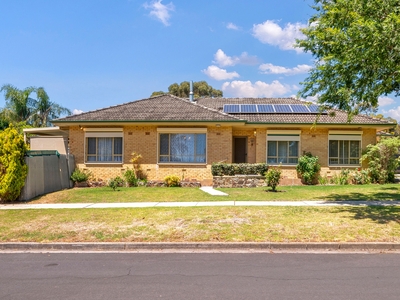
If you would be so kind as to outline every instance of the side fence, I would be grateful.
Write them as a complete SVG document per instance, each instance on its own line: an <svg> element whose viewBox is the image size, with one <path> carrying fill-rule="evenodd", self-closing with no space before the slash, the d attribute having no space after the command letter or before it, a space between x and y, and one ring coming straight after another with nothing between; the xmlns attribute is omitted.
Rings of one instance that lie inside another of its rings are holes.
<svg viewBox="0 0 400 300"><path fill-rule="evenodd" d="M41 156L25 157L25 161L28 166L28 174L26 179L24 188L22 190L20 197L20 201L27 201L39 195L40 195L73 187L70 177L75 167L74 155L50 155L48 156Z"/></svg>

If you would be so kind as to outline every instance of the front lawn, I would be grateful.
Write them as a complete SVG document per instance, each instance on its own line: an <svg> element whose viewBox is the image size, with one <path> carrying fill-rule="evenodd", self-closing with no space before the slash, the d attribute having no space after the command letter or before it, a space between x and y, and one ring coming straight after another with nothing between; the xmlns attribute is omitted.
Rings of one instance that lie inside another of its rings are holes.
<svg viewBox="0 0 400 300"><path fill-rule="evenodd" d="M115 191L108 187L98 188L75 188L47 194L34 199L29 203L95 203L118 202L174 202L203 201L222 201L226 200L235 201L290 201L313 200L335 201L346 200L400 200L400 184L375 185L369 185L313 186L278 186L278 192L269 192L270 188L225 188L217 189L230 195L227 196L212 196L196 188L148 188L144 187L124 188L119 188Z"/></svg>
<svg viewBox="0 0 400 300"><path fill-rule="evenodd" d="M152 208L77 209L15 210L0 210L0 242L396 242L400 242L400 208L391 206L387 207L344 207L310 207L202 207Z"/></svg>

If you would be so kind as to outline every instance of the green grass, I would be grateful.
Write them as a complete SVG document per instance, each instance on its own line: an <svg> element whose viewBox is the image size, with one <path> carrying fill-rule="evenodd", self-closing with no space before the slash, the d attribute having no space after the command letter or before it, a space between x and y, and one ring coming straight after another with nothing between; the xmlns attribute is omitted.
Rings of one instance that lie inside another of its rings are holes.
<svg viewBox="0 0 400 300"><path fill-rule="evenodd" d="M268 191L270 188L224 188L218 189L230 195L227 196L212 196L196 188L148 188L144 187L126 188L119 188L116 192L109 188L76 188L52 193L35 198L31 203L94 203L117 202L157 202L161 201L165 202L212 201L246 201L250 200L255 201L290 201L313 200L335 201L346 200L400 200L400 185L396 184L389 184L385 185L357 185L335 186L279 186L276 193Z"/></svg>
<svg viewBox="0 0 400 300"><path fill-rule="evenodd" d="M10 210L0 211L0 242L400 242L400 207L350 207L344 206L319 208L311 207L215 207L116 209Z"/></svg>

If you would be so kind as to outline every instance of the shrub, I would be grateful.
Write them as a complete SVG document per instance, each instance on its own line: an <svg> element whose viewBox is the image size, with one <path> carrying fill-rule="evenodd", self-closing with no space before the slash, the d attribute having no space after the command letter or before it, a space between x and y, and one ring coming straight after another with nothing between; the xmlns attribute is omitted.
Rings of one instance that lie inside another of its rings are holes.
<svg viewBox="0 0 400 300"><path fill-rule="evenodd" d="M384 138L379 142L375 145L368 145L364 153L361 158L361 162L367 162L372 182L376 182L382 184L394 181L394 173L399 165L399 158L395 156L398 154L400 146L400 137L394 137L392 138Z"/></svg>
<svg viewBox="0 0 400 300"><path fill-rule="evenodd" d="M26 152L27 148L22 135L11 125L11 126L0 133L0 201L13 201L18 198L24 185L28 170L28 168L24 160L24 156Z"/></svg>
<svg viewBox="0 0 400 300"><path fill-rule="evenodd" d="M318 179L318 183L321 185L325 185L329 184L330 181L328 177L325 175L326 176L321 177L323 176L319 176Z"/></svg>
<svg viewBox="0 0 400 300"><path fill-rule="evenodd" d="M180 186L180 181L181 181L179 176L175 175L169 175L164 178L164 181L167 187L176 187Z"/></svg>
<svg viewBox="0 0 400 300"><path fill-rule="evenodd" d="M123 186L124 182L122 178L118 176L117 177L110 179L108 183L108 187L111 187L115 192L116 188Z"/></svg>
<svg viewBox="0 0 400 300"><path fill-rule="evenodd" d="M362 169L364 170L356 170L352 175L352 181L353 183L358 185L367 184L371 183L371 181L370 176L368 170Z"/></svg>
<svg viewBox="0 0 400 300"><path fill-rule="evenodd" d="M126 172L124 172L123 177L124 177L126 182L127 182L128 186L133 187L139 186L138 185L139 181L137 177L136 178L135 170L129 169L128 168Z"/></svg>
<svg viewBox="0 0 400 300"><path fill-rule="evenodd" d="M86 182L91 176L91 172L87 170L85 170L75 169L70 178L74 183L77 182Z"/></svg>
<svg viewBox="0 0 400 300"><path fill-rule="evenodd" d="M336 185L348 185L351 178L350 171L351 170L346 169L342 169L340 173L338 174L336 174L332 177L331 182Z"/></svg>
<svg viewBox="0 0 400 300"><path fill-rule="evenodd" d="M271 168L265 173L266 179L267 180L265 180L268 186L272 188L272 191L276 192L276 187L279 185L281 177L281 170L277 168Z"/></svg>
<svg viewBox="0 0 400 300"><path fill-rule="evenodd" d="M309 185L313 184L317 175L320 170L320 165L318 162L318 157L314 156L310 153L305 154L299 158L298 164L296 167L297 172L299 173L305 183Z"/></svg>
<svg viewBox="0 0 400 300"><path fill-rule="evenodd" d="M211 171L213 176L220 176L227 175L225 176L244 175L252 175L257 174L263 176L268 170L268 165L264 163L250 164L246 163L234 164L218 163L214 163L213 165L212 163Z"/></svg>

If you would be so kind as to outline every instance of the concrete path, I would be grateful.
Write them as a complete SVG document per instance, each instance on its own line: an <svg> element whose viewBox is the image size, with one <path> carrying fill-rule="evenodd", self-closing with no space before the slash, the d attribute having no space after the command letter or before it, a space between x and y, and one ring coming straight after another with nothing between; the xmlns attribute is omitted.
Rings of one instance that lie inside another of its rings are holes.
<svg viewBox="0 0 400 300"><path fill-rule="evenodd" d="M261 207L272 206L291 206L314 207L350 206L400 206L400 201L211 201L209 202L138 202L116 203L75 203L53 204L31 204L27 203L9 204L0 205L0 210L36 209L73 209L96 208L133 208L156 207L208 207L213 206L217 207L230 206L257 206Z"/></svg>
<svg viewBox="0 0 400 300"><path fill-rule="evenodd" d="M204 186L199 189L209 194L217 196L228 196L228 194L218 190L216 190L211 186Z"/></svg>

